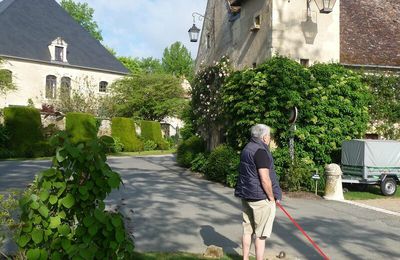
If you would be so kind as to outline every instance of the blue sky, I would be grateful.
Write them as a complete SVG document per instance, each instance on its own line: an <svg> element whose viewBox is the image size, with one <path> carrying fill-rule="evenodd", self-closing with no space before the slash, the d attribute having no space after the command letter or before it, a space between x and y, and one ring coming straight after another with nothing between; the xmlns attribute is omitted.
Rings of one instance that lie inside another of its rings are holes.
<svg viewBox="0 0 400 260"><path fill-rule="evenodd" d="M95 10L94 18L101 29L104 40L104 44L114 49L119 56L146 57L150 56L161 59L164 48L170 45L176 41L181 41L188 48L194 59L197 53L198 43L190 43L187 31L193 24L192 12L196 12L204 14L208 0L116 0L112 1L108 0L75 0L75 2L85 2ZM201 27L203 21L196 20L196 26Z"/></svg>

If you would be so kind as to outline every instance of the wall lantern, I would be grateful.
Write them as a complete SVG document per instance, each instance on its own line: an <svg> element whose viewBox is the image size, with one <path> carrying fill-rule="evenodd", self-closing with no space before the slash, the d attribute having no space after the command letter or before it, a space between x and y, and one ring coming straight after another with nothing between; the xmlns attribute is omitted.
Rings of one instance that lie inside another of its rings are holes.
<svg viewBox="0 0 400 260"><path fill-rule="evenodd" d="M200 31L200 29L196 27L195 22L193 25L188 31L191 43L192 42L197 42L198 40L199 35Z"/></svg>
<svg viewBox="0 0 400 260"><path fill-rule="evenodd" d="M203 15L196 12L194 12L192 13L193 21L193 25L188 31L191 43L192 42L197 42L199 38L200 29L196 26L195 21L196 20L195 18L196 14L198 16L198 20L201 21L202 19L206 19L212 22L213 22L213 20L208 18Z"/></svg>
<svg viewBox="0 0 400 260"><path fill-rule="evenodd" d="M336 0L314 0L320 12L320 13L324 13L326 14L331 13L333 9L336 2Z"/></svg>

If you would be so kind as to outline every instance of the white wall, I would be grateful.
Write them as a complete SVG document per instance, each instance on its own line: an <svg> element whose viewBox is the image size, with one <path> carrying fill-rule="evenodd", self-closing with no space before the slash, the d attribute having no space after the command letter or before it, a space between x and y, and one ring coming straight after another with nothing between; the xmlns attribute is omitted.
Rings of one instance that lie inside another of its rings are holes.
<svg viewBox="0 0 400 260"><path fill-rule="evenodd" d="M87 89L88 84L94 93L99 93L99 95L104 95L104 93L99 92L99 85L100 81L107 81L109 85L116 80L124 76L110 72L92 71L94 70L74 68L53 64L55 65L12 59L5 59L0 69L7 69L12 72L13 82L17 87L17 90L10 92L5 95L0 95L0 108L10 105L27 105L28 99L32 99L35 105L35 107L40 108L43 103L51 103L52 100L47 100L45 97L46 81L46 75L53 75L57 77L57 93L59 93L59 89L62 77L71 77L71 88L76 90L81 89Z"/></svg>

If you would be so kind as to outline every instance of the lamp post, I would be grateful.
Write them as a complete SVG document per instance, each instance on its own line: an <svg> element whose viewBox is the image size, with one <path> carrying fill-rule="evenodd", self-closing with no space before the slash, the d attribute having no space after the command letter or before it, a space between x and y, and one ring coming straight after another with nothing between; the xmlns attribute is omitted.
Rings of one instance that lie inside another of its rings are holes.
<svg viewBox="0 0 400 260"><path fill-rule="evenodd" d="M320 12L320 13L324 13L326 14L331 13L336 2L336 0L314 0Z"/></svg>
<svg viewBox="0 0 400 260"><path fill-rule="evenodd" d="M195 18L196 14L198 16L198 20L200 21L203 19L207 19L212 22L213 22L213 20L208 18L201 14L196 12L194 12L192 13L193 21L193 25L188 31L191 43L192 42L197 42L199 38L200 29L196 26L195 21L196 20Z"/></svg>

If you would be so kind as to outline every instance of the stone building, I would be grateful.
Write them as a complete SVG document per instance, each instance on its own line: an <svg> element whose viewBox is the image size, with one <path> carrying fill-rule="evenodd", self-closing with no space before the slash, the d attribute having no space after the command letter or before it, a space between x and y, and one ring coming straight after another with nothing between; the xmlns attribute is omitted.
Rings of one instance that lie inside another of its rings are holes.
<svg viewBox="0 0 400 260"><path fill-rule="evenodd" d="M255 66L278 53L296 60L304 65L311 65L316 62L340 62L348 66L372 68L383 68L395 70L400 68L400 2L396 0L337 0L331 13L320 13L317 3L323 1L305 0L209 0L207 6L199 46L199 50L196 62L196 69L200 69L201 63L205 66L210 65L225 55L229 57L233 66L237 69Z"/></svg>
<svg viewBox="0 0 400 260"><path fill-rule="evenodd" d="M0 68L8 71L13 83L17 86L17 90L0 96L0 108L10 105L27 105L28 99L32 100L36 107L51 103L62 93L71 93L71 90L86 91L100 95L107 93L107 87L116 80L130 73L99 41L95 39L82 27L54 0L2 0L0 4L0 58L4 61Z"/></svg>

